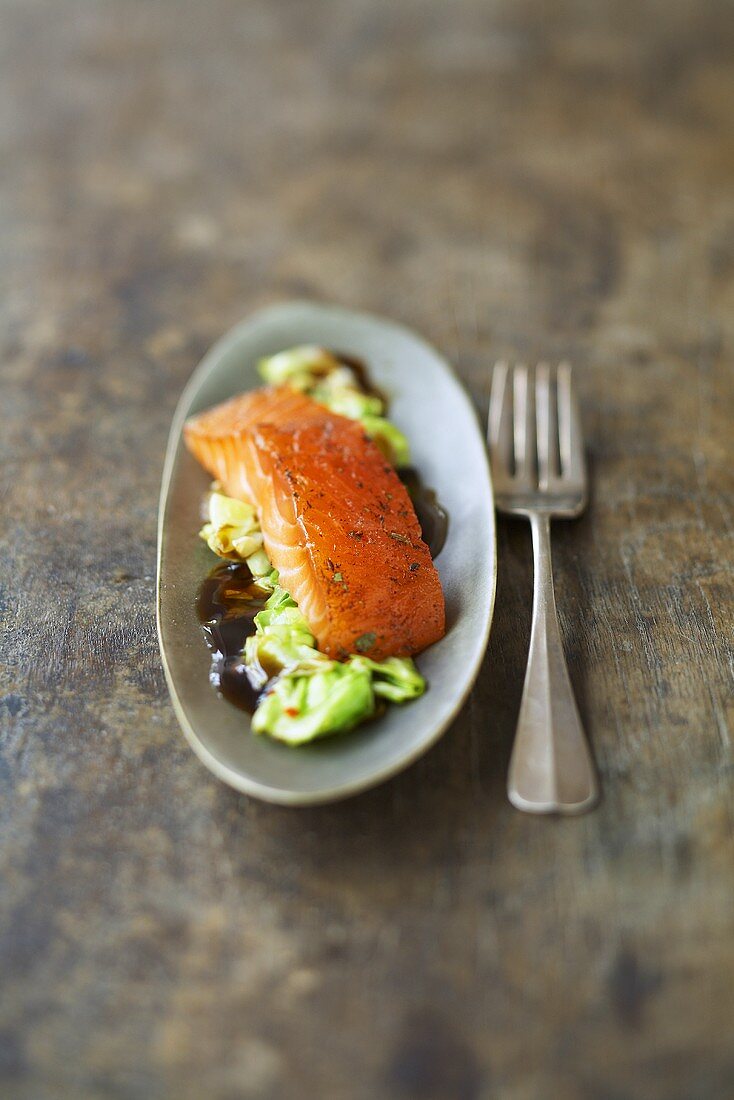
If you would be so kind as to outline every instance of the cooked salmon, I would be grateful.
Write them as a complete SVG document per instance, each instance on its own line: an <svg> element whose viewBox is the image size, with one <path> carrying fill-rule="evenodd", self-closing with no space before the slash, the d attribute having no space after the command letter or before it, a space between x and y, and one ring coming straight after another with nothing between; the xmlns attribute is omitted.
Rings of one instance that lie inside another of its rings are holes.
<svg viewBox="0 0 734 1100"><path fill-rule="evenodd" d="M274 423L301 422L324 416L325 408L292 388L282 387L263 387L234 397L190 419L184 426L184 438L188 448L209 473L221 483L226 494L235 498L255 502L255 496L247 481L247 473L242 460L243 442L246 434L255 425L262 422Z"/></svg>
<svg viewBox="0 0 734 1100"><path fill-rule="evenodd" d="M444 600L439 578L407 492L395 471L358 423L343 417L292 391L276 388L243 395L188 422L185 431L186 444L229 494L253 501L258 509L266 552L280 575L280 583L298 603L322 651L340 660L357 651L377 660L390 656L413 656L440 638L445 632Z"/></svg>

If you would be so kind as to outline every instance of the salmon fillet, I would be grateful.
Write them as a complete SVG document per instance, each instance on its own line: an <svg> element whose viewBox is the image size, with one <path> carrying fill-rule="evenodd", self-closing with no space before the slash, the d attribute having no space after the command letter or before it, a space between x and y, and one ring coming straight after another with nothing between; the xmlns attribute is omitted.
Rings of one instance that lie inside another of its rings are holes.
<svg viewBox="0 0 734 1100"><path fill-rule="evenodd" d="M302 423L325 416L325 408L299 392L288 387L264 387L234 397L188 420L184 427L184 439L188 448L211 475L221 483L226 494L235 498L255 502L255 496L247 481L247 473L242 461L243 441L246 434L252 427L261 422L280 424L293 421Z"/></svg>
<svg viewBox="0 0 734 1100"><path fill-rule="evenodd" d="M256 503L267 554L280 575L280 583L297 602L322 651L340 660L357 651L375 659L416 654L443 636L445 629L444 600L440 582L407 492L394 470L358 423L333 413L300 394L278 388L246 394L191 420L184 431L187 445L210 473L219 479L227 493Z"/></svg>

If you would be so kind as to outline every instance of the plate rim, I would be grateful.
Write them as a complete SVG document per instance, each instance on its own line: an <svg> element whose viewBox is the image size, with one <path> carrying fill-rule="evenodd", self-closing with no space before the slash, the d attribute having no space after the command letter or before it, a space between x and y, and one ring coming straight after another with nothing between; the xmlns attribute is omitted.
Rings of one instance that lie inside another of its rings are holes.
<svg viewBox="0 0 734 1100"><path fill-rule="evenodd" d="M390 328L417 343L438 359L454 380L469 417L474 418L478 432L482 429L475 406L462 379L449 361L438 349L407 325L371 312L300 299L280 301L256 310L235 324L212 344L193 371L178 399L168 435L162 473L158 510L156 568L156 628L161 661L174 713L190 747L211 773L238 792L274 804L294 807L327 804L351 797L387 781L409 767L434 746L461 712L475 684L485 656L494 614L497 577L497 525L490 465L486 446L482 450L489 496L490 529L487 538L491 553L488 608L481 639L463 689L444 719L425 740L404 755L367 775L328 789L306 792L277 787L252 778L222 763L202 742L190 721L180 700L167 656L163 636L162 611L162 564L166 505L173 478L182 431L193 397L218 361L253 326L270 318L300 310L315 314L340 314L344 320L369 321Z"/></svg>

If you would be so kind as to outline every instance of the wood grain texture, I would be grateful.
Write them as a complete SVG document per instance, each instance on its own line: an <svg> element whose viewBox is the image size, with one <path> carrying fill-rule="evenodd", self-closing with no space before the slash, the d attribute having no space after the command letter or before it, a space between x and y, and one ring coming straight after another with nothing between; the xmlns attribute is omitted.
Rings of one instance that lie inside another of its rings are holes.
<svg viewBox="0 0 734 1100"><path fill-rule="evenodd" d="M133 0L4 0L0 44L2 432L0 473L3 631L0 641L0 1093L11 1100L178 1100L303 1097L492 1100L726 1100L734 1094L734 814L732 799L734 285L734 18L726 0L456 2ZM604 803L582 820L531 820L510 808L503 793L528 638L531 563L528 530L502 522L497 613L486 664L465 712L440 745L399 779L343 805L298 812L249 802L214 781L183 743L167 698L155 642L153 590L157 497L166 432L179 391L204 349L232 323L264 303L298 295L382 312L416 327L452 358L483 408L495 357L569 356L577 366L594 478L589 514L554 533L557 597L572 673L603 780Z"/></svg>

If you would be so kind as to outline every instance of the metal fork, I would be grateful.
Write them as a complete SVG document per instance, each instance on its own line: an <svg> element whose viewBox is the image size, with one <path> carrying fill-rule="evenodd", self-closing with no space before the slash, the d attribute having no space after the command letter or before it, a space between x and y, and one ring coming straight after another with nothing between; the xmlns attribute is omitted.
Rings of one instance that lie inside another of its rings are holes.
<svg viewBox="0 0 734 1100"><path fill-rule="evenodd" d="M572 690L562 646L554 596L550 546L550 520L554 517L576 517L587 503L587 479L580 423L569 364L560 364L556 371L543 362L532 371L522 364L513 368L498 362L493 371L488 430L491 466L498 511L530 519L534 554L534 588L531 639L523 695L508 776L508 798L518 809L534 813L578 814L592 808L598 798L597 778Z"/></svg>

